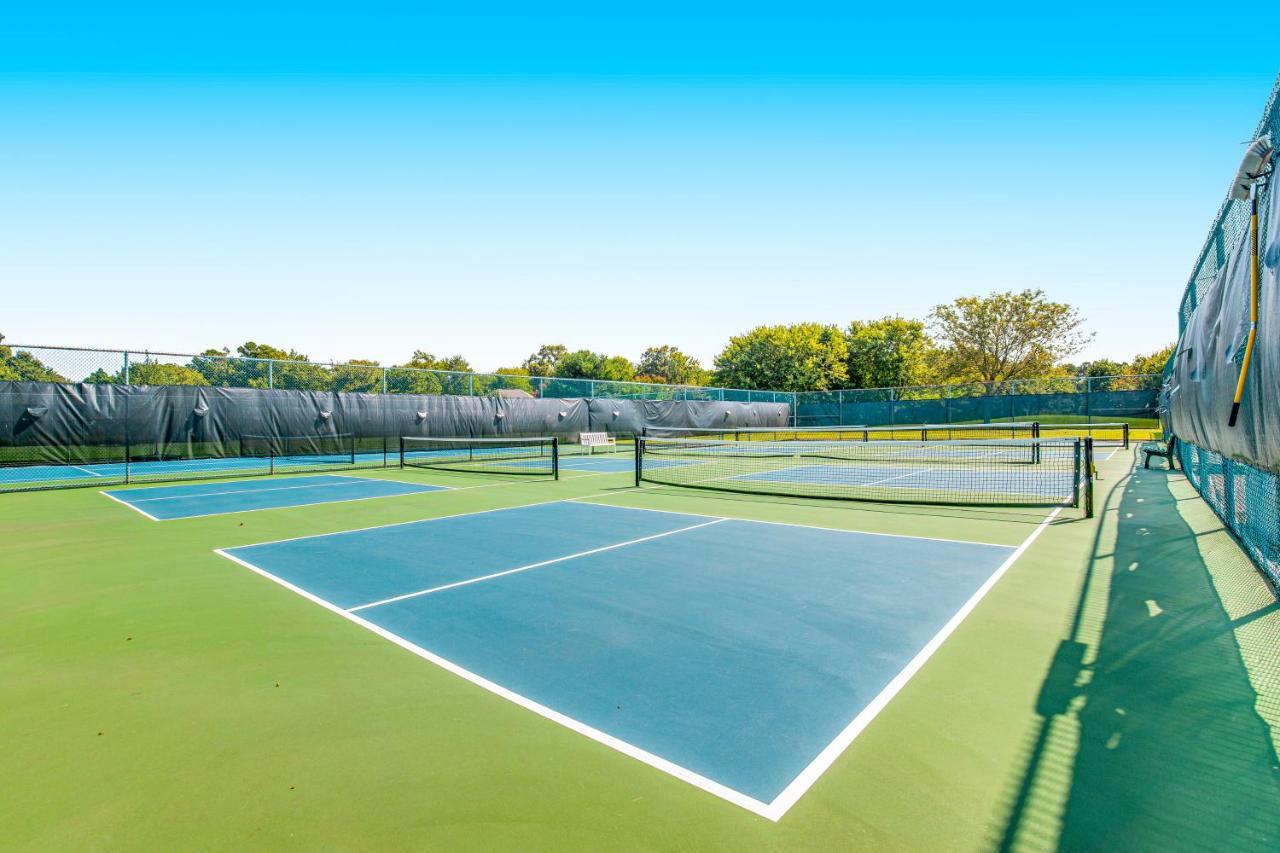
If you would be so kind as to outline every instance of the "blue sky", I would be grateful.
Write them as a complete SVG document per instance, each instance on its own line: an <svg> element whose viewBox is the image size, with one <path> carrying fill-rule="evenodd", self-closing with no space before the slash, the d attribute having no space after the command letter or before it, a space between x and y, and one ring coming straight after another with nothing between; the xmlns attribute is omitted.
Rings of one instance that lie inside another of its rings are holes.
<svg viewBox="0 0 1280 853"><path fill-rule="evenodd" d="M1016 5L968 15L918 4L875 14L836 4L648 4L608 12L587 4L488 6L484 17L405 3L339 7L222 5L195 12L133 3L8 12L0 36L0 329L11 342L79 344L188 351L258 339L327 359L405 360L414 349L466 354L480 370L516 364L543 342L637 356L645 346L673 343L708 363L730 335L761 323L916 316L959 295L1036 286L1080 309L1098 338L1085 355L1125 358L1173 340L1180 292L1278 69L1229 16L1168 4L1031 13Z"/></svg>

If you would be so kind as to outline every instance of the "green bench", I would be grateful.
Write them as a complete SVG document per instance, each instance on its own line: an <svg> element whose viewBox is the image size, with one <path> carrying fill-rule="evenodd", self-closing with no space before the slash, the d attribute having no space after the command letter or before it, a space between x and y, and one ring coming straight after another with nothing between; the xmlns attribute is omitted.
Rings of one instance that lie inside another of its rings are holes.
<svg viewBox="0 0 1280 853"><path fill-rule="evenodd" d="M1177 440L1176 436L1172 436L1166 441L1152 441L1144 442L1141 448L1144 458L1144 468L1148 468L1152 457L1161 457L1166 459L1171 470L1176 470L1175 456Z"/></svg>

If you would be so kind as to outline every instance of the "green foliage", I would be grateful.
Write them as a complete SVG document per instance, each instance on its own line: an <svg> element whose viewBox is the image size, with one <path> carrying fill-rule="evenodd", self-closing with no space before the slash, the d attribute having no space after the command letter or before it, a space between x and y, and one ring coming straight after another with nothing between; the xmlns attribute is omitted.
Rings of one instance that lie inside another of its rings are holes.
<svg viewBox="0 0 1280 853"><path fill-rule="evenodd" d="M871 388L915 385L926 381L932 346L922 321L905 319L899 316L888 316L868 322L853 321L846 331L847 355L847 388Z"/></svg>
<svg viewBox="0 0 1280 853"><path fill-rule="evenodd" d="M948 304L936 306L930 314L930 326L941 347L941 366L948 377L963 380L998 381L1036 376L1047 372L1058 362L1080 351L1092 336L1078 331L1083 321L1076 310L1067 304L1049 301L1041 290L1026 290L1019 292L993 293L985 297L961 297Z"/></svg>
<svg viewBox="0 0 1280 853"><path fill-rule="evenodd" d="M616 381L629 381L635 376L635 367L623 356L607 356L587 350L579 350L563 356L557 367L556 377Z"/></svg>
<svg viewBox="0 0 1280 853"><path fill-rule="evenodd" d="M82 381L88 384L110 384L116 382L116 377L99 367Z"/></svg>
<svg viewBox="0 0 1280 853"><path fill-rule="evenodd" d="M128 379L129 384L138 385L169 386L206 386L210 384L207 378L200 372L188 366L146 360L141 362L134 362L130 364ZM115 381L123 383L125 379L123 370L117 376Z"/></svg>
<svg viewBox="0 0 1280 853"><path fill-rule="evenodd" d="M67 382L68 380L41 362L30 353L25 351L14 352L11 348L0 344L0 381L30 381ZM5 337L0 335L0 343Z"/></svg>
<svg viewBox="0 0 1280 853"><path fill-rule="evenodd" d="M543 345L533 354L526 359L523 366L530 376L548 376L559 375L559 364L569 352L565 346L557 344L555 345Z"/></svg>
<svg viewBox="0 0 1280 853"><path fill-rule="evenodd" d="M1165 347L1150 354L1135 356L1129 366L1129 372L1135 374L1157 374L1162 373L1174 351L1176 345L1171 343Z"/></svg>
<svg viewBox="0 0 1280 853"><path fill-rule="evenodd" d="M490 392L500 389L514 389L524 391L532 395L535 394L533 382L530 380L528 370L522 367L503 368L497 370L495 375L487 377L486 390Z"/></svg>
<svg viewBox="0 0 1280 853"><path fill-rule="evenodd" d="M705 385L708 378L708 372L702 368L697 360L672 346L664 345L656 347L650 347L643 352L635 371L639 381L687 385Z"/></svg>
<svg viewBox="0 0 1280 853"><path fill-rule="evenodd" d="M334 366L330 371L332 390L340 392L382 393L382 369L377 361L354 359L345 364Z"/></svg>
<svg viewBox="0 0 1280 853"><path fill-rule="evenodd" d="M802 323L793 325L759 326L742 335L732 337L726 347L715 359L717 384L747 389L766 389L784 391L803 391L826 390L842 387L846 380L848 351L845 339L837 327L815 323Z"/></svg>

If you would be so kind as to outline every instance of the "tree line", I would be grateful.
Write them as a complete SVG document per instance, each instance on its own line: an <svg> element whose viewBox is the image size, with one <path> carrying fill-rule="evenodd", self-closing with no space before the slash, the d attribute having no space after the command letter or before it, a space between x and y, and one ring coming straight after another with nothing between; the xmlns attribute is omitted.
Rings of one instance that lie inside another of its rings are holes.
<svg viewBox="0 0 1280 853"><path fill-rule="evenodd" d="M186 365L147 360L131 364L128 381L137 384L280 388L379 392L414 393L479 394L505 387L533 392L535 377L586 380L717 386L778 391L814 391L1079 376L1094 377L1162 372L1173 346L1122 361L1099 359L1084 364L1070 361L1093 337L1082 331L1084 320L1071 305L1050 301L1041 290L961 297L934 308L924 320L892 316L840 326L815 322L759 326L730 338L709 369L673 345L646 348L638 360L555 344L542 345L519 365L498 368L494 374L475 374L463 355L439 357L419 349L403 364L384 366L373 360L355 359L341 365L312 364L306 354L248 341L235 349L207 349ZM82 381L63 376L25 351L15 353L0 343L0 380ZM89 382L125 382L123 371L97 370L82 379ZM565 387L563 396L577 396L574 387ZM543 393L556 397L556 390L542 386Z"/></svg>

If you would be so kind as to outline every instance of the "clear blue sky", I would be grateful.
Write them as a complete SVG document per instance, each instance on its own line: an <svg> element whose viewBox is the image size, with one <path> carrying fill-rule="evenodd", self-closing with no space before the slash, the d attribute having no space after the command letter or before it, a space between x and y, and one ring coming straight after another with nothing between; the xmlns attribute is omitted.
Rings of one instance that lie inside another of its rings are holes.
<svg viewBox="0 0 1280 853"><path fill-rule="evenodd" d="M273 5L63 4L7 9L0 37L0 327L10 342L80 344L190 351L255 339L327 359L405 360L414 349L464 354L481 370L516 364L543 342L636 356L648 345L674 343L708 364L729 336L757 324L812 320L841 324L895 313L922 318L932 305L965 294L1036 286L1080 309L1098 338L1085 356L1125 358L1172 341L1179 294L1276 74L1276 53L1226 9L1145 4L970 10L905 3L888 12L795 2L768 5L651 3L601 11L606 4L486 4L486 15L432 10L428 4Z"/></svg>

